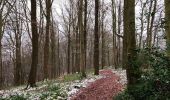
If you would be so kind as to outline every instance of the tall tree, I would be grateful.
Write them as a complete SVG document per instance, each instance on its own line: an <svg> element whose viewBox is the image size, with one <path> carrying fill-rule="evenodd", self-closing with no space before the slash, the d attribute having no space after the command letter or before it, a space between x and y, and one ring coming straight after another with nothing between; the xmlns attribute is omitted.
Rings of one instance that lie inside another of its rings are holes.
<svg viewBox="0 0 170 100"><path fill-rule="evenodd" d="M3 71L2 64L2 51L1 53L2 49L1 41L0 42L0 87L2 87L3 77L3 72L2 69ZM2 13L0 11L0 40L3 40L2 39L2 32L3 34L2 29L3 25L2 20Z"/></svg>
<svg viewBox="0 0 170 100"><path fill-rule="evenodd" d="M101 58L101 62L102 70L104 68L105 64L105 59L106 55L105 52L106 52L105 48L106 50L105 46L106 48L105 43L105 39L104 26L105 13L104 4L104 0L102 0L102 10L101 15L102 13L101 17L101 21L102 21L101 25L101 29L102 41L102 51L101 49L102 53Z"/></svg>
<svg viewBox="0 0 170 100"><path fill-rule="evenodd" d="M37 30L37 15L36 17L37 13L37 8L36 4L37 6L37 1L35 0L31 0L31 22L32 38L32 59L31 68L29 76L27 88L28 88L29 84L31 88L32 87L35 87L36 85L36 77L38 62L38 40L39 36Z"/></svg>
<svg viewBox="0 0 170 100"><path fill-rule="evenodd" d="M153 29L153 26L155 18L156 8L157 4L157 0L151 0L150 3L149 12L147 18L148 16L147 21L148 21L147 24L147 47L151 48L152 44L152 39L153 31L152 33Z"/></svg>
<svg viewBox="0 0 170 100"><path fill-rule="evenodd" d="M52 20L51 25L52 23L51 30L51 78L55 78L55 77L57 73L56 64L57 64L56 61L57 60L56 57L56 37L55 26L53 26L57 24L54 23L54 20L52 16Z"/></svg>
<svg viewBox="0 0 170 100"><path fill-rule="evenodd" d="M1 0L0 3L0 88L1 88L3 81L3 74L2 70L3 72L2 59L2 41L4 30L3 29L5 24L5 20L6 20L9 14L13 8L15 4L16 0L11 0L10 2L7 0Z"/></svg>
<svg viewBox="0 0 170 100"><path fill-rule="evenodd" d="M94 66L93 64L95 71L94 69L94 74L97 75L99 75L99 35L98 31L99 33L98 29L98 25L99 13L99 0L95 0L95 20L94 35L94 59L93 57L94 61Z"/></svg>
<svg viewBox="0 0 170 100"><path fill-rule="evenodd" d="M167 47L167 53L170 58L170 0L164 0L165 6L165 28L167 40L166 42L167 44L166 43Z"/></svg>
<svg viewBox="0 0 170 100"><path fill-rule="evenodd" d="M112 25L113 39L113 64L115 67L116 68L117 68L116 59L116 27L117 29L116 22L116 7L115 0L111 0L112 2ZM120 17L120 16L119 15L119 17Z"/></svg>
<svg viewBox="0 0 170 100"><path fill-rule="evenodd" d="M84 0L84 51L85 55L84 53L85 59L84 64L85 62L85 69L86 67L86 60L87 50L86 52L87 46L87 12L88 14L87 10L88 2L87 0Z"/></svg>
<svg viewBox="0 0 170 100"><path fill-rule="evenodd" d="M135 62L136 58L136 53L135 51L136 47L135 30L135 0L124 0L124 38L125 40L123 41L127 43L123 45L126 49L128 51L124 51L126 55L126 57L124 58L126 62L125 63L127 72L128 86L135 84L137 81L137 80L139 77L138 72L136 75L137 67L132 63Z"/></svg>
<svg viewBox="0 0 170 100"><path fill-rule="evenodd" d="M15 42L16 48L15 52L16 51L15 55L16 53L15 66L15 72L14 77L15 85L20 85L21 83L21 75L22 71L21 62L21 38L22 26L21 28L22 24L21 16L18 12L18 9L20 13L21 12L19 7L20 5L21 7L20 2L17 2L16 6L15 7L15 19L16 17L15 21L16 19L14 26L13 25L15 34L15 38L16 44Z"/></svg>
<svg viewBox="0 0 170 100"><path fill-rule="evenodd" d="M49 76L49 50L50 48L49 41L50 37L49 39L50 35L50 25L51 27L50 23L51 9L51 0L46 0L46 16L45 14L46 18L46 32L45 39L44 54L44 79L47 79Z"/></svg>
<svg viewBox="0 0 170 100"><path fill-rule="evenodd" d="M85 48L84 41L85 43L84 37L85 39L83 29L83 0L80 0L82 1L78 1L80 2L79 5L79 26L80 40L80 65L82 77L86 77L85 70Z"/></svg>

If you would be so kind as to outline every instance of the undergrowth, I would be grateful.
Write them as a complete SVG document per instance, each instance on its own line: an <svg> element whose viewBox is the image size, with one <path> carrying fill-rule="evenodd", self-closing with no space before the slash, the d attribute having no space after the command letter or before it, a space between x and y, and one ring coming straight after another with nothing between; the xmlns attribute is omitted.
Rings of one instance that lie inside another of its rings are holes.
<svg viewBox="0 0 170 100"><path fill-rule="evenodd" d="M115 99L113 100L170 100L170 59L166 54L166 53L161 51L158 49L150 49L146 48L142 50L138 50L138 60L137 60L141 71L142 71L141 77L139 80L139 82L134 85L131 86L122 93L113 98ZM135 64L137 63L135 62L134 62Z"/></svg>

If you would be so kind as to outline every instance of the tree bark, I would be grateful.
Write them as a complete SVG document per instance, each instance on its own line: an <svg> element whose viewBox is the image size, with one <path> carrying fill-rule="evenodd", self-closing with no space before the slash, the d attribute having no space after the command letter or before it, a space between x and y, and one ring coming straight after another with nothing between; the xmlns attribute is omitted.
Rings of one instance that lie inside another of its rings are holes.
<svg viewBox="0 0 170 100"><path fill-rule="evenodd" d="M56 66L57 66L56 63L56 34L54 30L55 30L54 27L55 24L53 22L53 18L52 16L52 20L51 25L52 23L51 32L51 78L55 78L56 76L56 69L57 71Z"/></svg>
<svg viewBox="0 0 170 100"><path fill-rule="evenodd" d="M116 8L115 10L116 6L115 8L116 4L115 6L115 0L112 0L112 26L113 40L113 67L114 65L116 69L117 67L117 63L116 59L117 61L116 54L117 51L116 46ZM119 15L119 17L120 17L120 16Z"/></svg>
<svg viewBox="0 0 170 100"><path fill-rule="evenodd" d="M139 77L139 73L135 72L139 70L137 70L137 66L135 66L136 56L137 56L135 51L136 47L135 29L135 0L124 0L124 35L127 36L123 38L126 38L126 44L124 45L127 49L126 54L126 58L124 58L127 62L125 63L126 67L127 74L128 86L128 88L131 84L132 85L136 83Z"/></svg>
<svg viewBox="0 0 170 100"><path fill-rule="evenodd" d="M80 41L80 65L82 77L86 77L85 68L85 47L84 42L85 42L84 38L83 25L83 0L82 0L80 1L79 2L79 18L78 19L79 23L79 27Z"/></svg>
<svg viewBox="0 0 170 100"><path fill-rule="evenodd" d="M85 69L86 67L87 63L86 65L87 61L86 62L87 54L87 11L88 1L86 0L84 0L85 4L84 2L84 51L85 55L84 53L85 59L84 63L85 65Z"/></svg>
<svg viewBox="0 0 170 100"><path fill-rule="evenodd" d="M0 10L0 89L2 87L3 81L3 72L2 59L2 42L1 44L2 38L2 33L3 35L2 29L3 25L2 20L2 12Z"/></svg>
<svg viewBox="0 0 170 100"><path fill-rule="evenodd" d="M153 0L150 1L149 12L147 18L147 47L151 48L151 38L152 40L151 34L152 34L150 30L152 29L150 29L151 25L151 15L153 3Z"/></svg>
<svg viewBox="0 0 170 100"><path fill-rule="evenodd" d="M166 39L167 50L167 54L169 58L170 56L170 2L169 4L170 0L164 0L165 6L165 29L167 40Z"/></svg>
<svg viewBox="0 0 170 100"><path fill-rule="evenodd" d="M45 39L44 54L44 79L50 78L49 77L49 66L50 68L49 63L49 48L50 48L49 44L49 40L50 30L49 30L51 25L50 24L51 9L51 0L46 0L46 32Z"/></svg>
<svg viewBox="0 0 170 100"><path fill-rule="evenodd" d="M101 20L102 20L101 26L102 40L102 53L101 58L102 56L101 61L102 65L101 63L102 69L103 69L105 65L105 58L106 60L105 51L106 51L105 48L106 50L105 46L106 48L105 43L105 39L104 26L104 18L105 14L104 5L104 0L102 0L102 16Z"/></svg>
<svg viewBox="0 0 170 100"><path fill-rule="evenodd" d="M37 9L36 4L37 4L36 0L31 0L31 20L32 34L32 59L31 68L28 81L28 87L30 84L30 87L32 87L36 86L36 77L38 62L38 38L39 36L37 30L37 24L36 9L37 11L36 7Z"/></svg>
<svg viewBox="0 0 170 100"><path fill-rule="evenodd" d="M95 0L95 21L94 36L94 59L93 57L94 61L94 66L93 64L95 71L94 69L94 73L95 75L99 75L99 39L98 26L99 12L99 0Z"/></svg>
<svg viewBox="0 0 170 100"><path fill-rule="evenodd" d="M15 52L16 56L16 61L15 68L16 66L15 70L16 68L15 73L15 85L20 85L21 83L21 75L22 71L21 62L21 33L20 28L21 28L19 24L21 24L19 22L20 18L20 16L18 20L18 16L17 18L18 15L16 13L16 21L17 19L16 23L16 27L15 31L16 29L15 33L16 45L16 54Z"/></svg>

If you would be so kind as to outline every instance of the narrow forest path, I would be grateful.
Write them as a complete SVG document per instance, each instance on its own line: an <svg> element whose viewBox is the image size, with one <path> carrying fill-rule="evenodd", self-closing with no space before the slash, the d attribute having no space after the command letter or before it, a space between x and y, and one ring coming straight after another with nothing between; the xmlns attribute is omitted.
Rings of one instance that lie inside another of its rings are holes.
<svg viewBox="0 0 170 100"><path fill-rule="evenodd" d="M77 91L77 94L73 95L74 96L70 99L73 100L113 100L113 96L117 95L119 93L124 90L124 85L119 82L120 81L120 77L114 73L109 69L104 70L100 71L100 75L104 76L102 77L104 78L99 79L94 82L91 83L85 88L80 89L78 93Z"/></svg>

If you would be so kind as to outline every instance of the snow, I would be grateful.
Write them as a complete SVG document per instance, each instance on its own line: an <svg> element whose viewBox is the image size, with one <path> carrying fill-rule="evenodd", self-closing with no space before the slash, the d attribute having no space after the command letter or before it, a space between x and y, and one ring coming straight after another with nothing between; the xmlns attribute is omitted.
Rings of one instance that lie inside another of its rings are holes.
<svg viewBox="0 0 170 100"><path fill-rule="evenodd" d="M15 88L14 88L7 90L0 90L0 98L9 98L10 96L17 95L21 95L25 97L29 100L40 100L40 96L42 96L42 93L46 92L43 90L49 86L49 84L52 85L58 85L60 86L63 93L67 93L67 98L67 100L70 100L71 97L78 92L81 88L85 88L88 87L89 83L91 83L97 80L106 77L101 75L96 76L91 74L86 76L88 77L86 78L81 80L77 80L70 82L65 82L61 83L55 82L51 82L51 83L47 81L36 84L40 87L33 88L27 89L29 90L25 90L23 89L27 86L22 86ZM126 70L119 69L117 70L112 69L112 72L116 74L118 76L120 76L120 80L117 82L122 84L125 85L127 84L126 71ZM57 97L59 100L63 100L66 99L66 98L65 98L59 96ZM53 98L52 96L46 99L50 99L49 100Z"/></svg>
<svg viewBox="0 0 170 100"><path fill-rule="evenodd" d="M123 85L126 85L127 83L127 81L126 70L124 70L121 68L118 69L114 70L116 69L112 69L112 72L119 76L120 78L121 79L117 82L120 83Z"/></svg>

